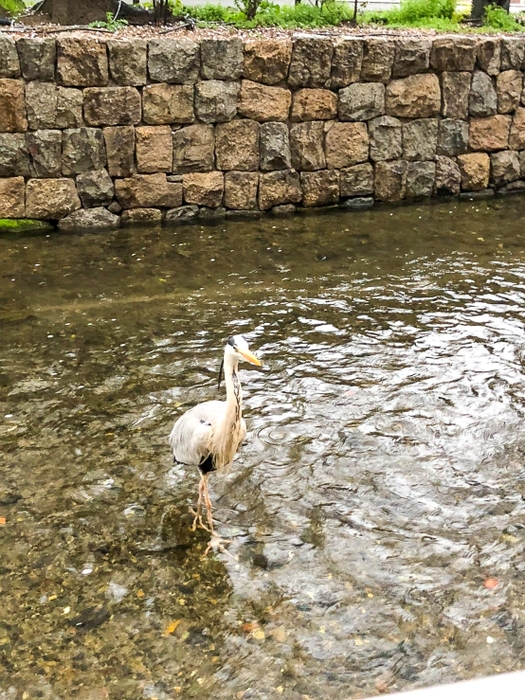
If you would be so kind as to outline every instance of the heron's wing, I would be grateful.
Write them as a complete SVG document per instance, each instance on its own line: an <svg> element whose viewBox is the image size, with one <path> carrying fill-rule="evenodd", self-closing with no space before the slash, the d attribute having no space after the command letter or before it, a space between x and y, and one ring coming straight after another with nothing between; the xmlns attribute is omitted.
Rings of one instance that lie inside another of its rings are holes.
<svg viewBox="0 0 525 700"><path fill-rule="evenodd" d="M183 414L176 422L170 434L169 441L172 448L174 457L178 461L190 465L198 465L210 455L210 442L216 426L223 416L225 409L225 402L219 401L210 401L198 405Z"/></svg>

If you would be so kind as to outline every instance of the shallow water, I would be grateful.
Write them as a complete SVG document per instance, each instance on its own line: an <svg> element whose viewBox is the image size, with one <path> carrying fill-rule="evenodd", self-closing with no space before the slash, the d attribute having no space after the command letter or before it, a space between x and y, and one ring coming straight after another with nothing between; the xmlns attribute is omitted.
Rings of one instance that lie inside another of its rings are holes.
<svg viewBox="0 0 525 700"><path fill-rule="evenodd" d="M0 518L0 699L271 698L355 698L524 667L525 639L525 448L524 405L525 199L456 203L347 214L341 213L164 230L123 230L101 235L0 238ZM227 480L210 480L219 532L232 540L227 552L203 557L207 533L191 533L188 507L196 501L198 474L172 465L166 438L176 417L195 402L217 397L216 378L224 340L241 331L265 363L264 371L242 369L248 437ZM495 589L483 586L488 576L499 579Z"/></svg>

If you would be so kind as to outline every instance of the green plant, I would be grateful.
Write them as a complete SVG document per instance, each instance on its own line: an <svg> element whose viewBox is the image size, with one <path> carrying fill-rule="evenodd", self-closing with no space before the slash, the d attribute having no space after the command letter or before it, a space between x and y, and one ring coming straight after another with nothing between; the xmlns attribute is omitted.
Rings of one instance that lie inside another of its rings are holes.
<svg viewBox="0 0 525 700"><path fill-rule="evenodd" d="M400 6L383 12L369 12L361 16L360 21L365 24L387 24L394 27L404 27L409 26L451 31L458 30L458 22L455 13L456 0L402 0Z"/></svg>
<svg viewBox="0 0 525 700"><path fill-rule="evenodd" d="M19 14L25 10L25 3L21 0L0 0L0 8L6 11L11 15L15 15Z"/></svg>
<svg viewBox="0 0 525 700"><path fill-rule="evenodd" d="M89 24L88 26L94 28L103 28L113 32L118 30L118 29L128 25L128 21L124 19L115 19L113 13L109 12L106 15L106 21L96 21Z"/></svg>
<svg viewBox="0 0 525 700"><path fill-rule="evenodd" d="M483 26L498 30L510 32L515 31L522 31L523 27L505 10L501 7L494 4L490 4L485 7L483 18Z"/></svg>

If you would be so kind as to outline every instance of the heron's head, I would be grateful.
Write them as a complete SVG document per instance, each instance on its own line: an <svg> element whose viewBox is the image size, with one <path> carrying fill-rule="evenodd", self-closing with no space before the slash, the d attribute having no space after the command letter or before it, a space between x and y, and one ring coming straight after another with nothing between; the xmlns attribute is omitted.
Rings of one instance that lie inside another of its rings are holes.
<svg viewBox="0 0 525 700"><path fill-rule="evenodd" d="M226 347L226 353L232 353L238 361L246 361L257 366L261 366L262 362L250 351L248 344L242 335L234 335L228 339Z"/></svg>

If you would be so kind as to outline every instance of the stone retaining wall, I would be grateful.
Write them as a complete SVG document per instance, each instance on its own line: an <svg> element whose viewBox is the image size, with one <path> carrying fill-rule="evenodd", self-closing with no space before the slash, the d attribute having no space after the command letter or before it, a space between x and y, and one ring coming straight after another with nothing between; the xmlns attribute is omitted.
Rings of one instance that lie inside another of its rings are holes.
<svg viewBox="0 0 525 700"><path fill-rule="evenodd" d="M488 190L508 191L525 189L525 38L421 37L363 38L298 35L292 39L203 39L198 42L170 35L148 41L89 38L84 35L59 38L14 38L0 35L0 218L29 218L57 221L63 229L115 226L126 223L182 220L340 204L355 209L377 201L392 202Z"/></svg>

